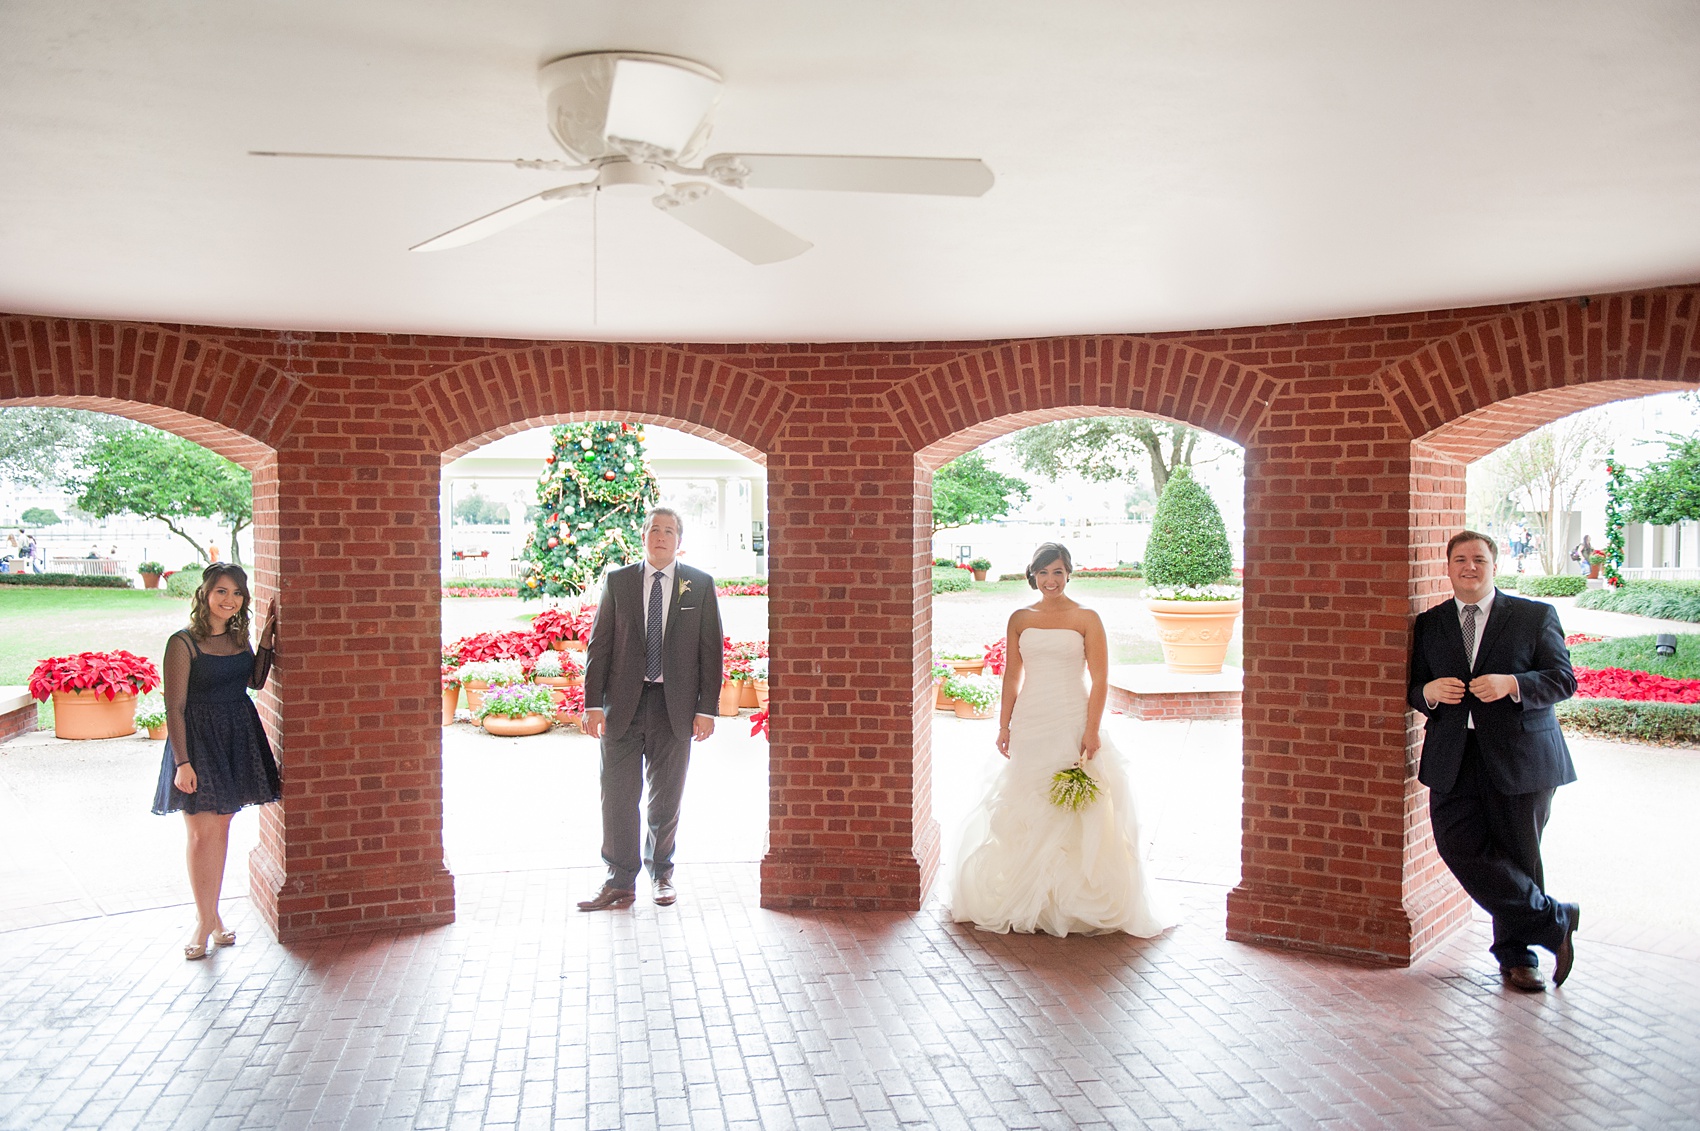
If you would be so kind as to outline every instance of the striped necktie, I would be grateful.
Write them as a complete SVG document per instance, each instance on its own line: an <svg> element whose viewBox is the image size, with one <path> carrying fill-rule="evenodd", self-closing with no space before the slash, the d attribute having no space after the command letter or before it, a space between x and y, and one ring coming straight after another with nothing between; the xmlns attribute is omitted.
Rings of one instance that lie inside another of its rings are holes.
<svg viewBox="0 0 1700 1131"><path fill-rule="evenodd" d="M658 571L653 574L654 579L649 594L646 623L646 661L645 680L652 682L660 680L662 675L663 629L663 574Z"/></svg>
<svg viewBox="0 0 1700 1131"><path fill-rule="evenodd" d="M1463 610L1464 615L1462 625L1462 630L1469 667L1473 671L1475 662L1477 639L1477 622L1478 606L1474 604L1466 604Z"/></svg>

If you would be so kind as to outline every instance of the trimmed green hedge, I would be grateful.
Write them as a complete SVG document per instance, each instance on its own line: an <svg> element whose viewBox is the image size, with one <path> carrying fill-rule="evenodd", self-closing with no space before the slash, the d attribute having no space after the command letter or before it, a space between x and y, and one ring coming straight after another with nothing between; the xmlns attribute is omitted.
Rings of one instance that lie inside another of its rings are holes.
<svg viewBox="0 0 1700 1131"><path fill-rule="evenodd" d="M1633 740L1673 746L1700 746L1700 705L1608 699L1573 699L1557 704L1556 713L1562 726L1602 737Z"/></svg>
<svg viewBox="0 0 1700 1131"><path fill-rule="evenodd" d="M453 589L492 588L515 589L521 585L521 580L513 577L490 577L486 578L446 578L441 581L442 588Z"/></svg>
<svg viewBox="0 0 1700 1131"><path fill-rule="evenodd" d="M1700 582L1629 581L1620 589L1605 588L1588 591L1578 598L1576 607L1700 623Z"/></svg>
<svg viewBox="0 0 1700 1131"><path fill-rule="evenodd" d="M1504 591L1517 591L1521 575L1515 574L1495 575L1494 582L1495 587Z"/></svg>
<svg viewBox="0 0 1700 1131"><path fill-rule="evenodd" d="M175 572L165 580L165 591L170 596L185 599L192 598L201 581L202 567L190 566Z"/></svg>
<svg viewBox="0 0 1700 1131"><path fill-rule="evenodd" d="M1518 591L1524 597L1571 597L1583 593L1587 588L1586 579L1579 575L1562 575L1525 575L1520 579Z"/></svg>
<svg viewBox="0 0 1700 1131"><path fill-rule="evenodd" d="M63 573L20 574L4 573L0 575L0 585L99 588L133 588L132 580L128 577Z"/></svg>
<svg viewBox="0 0 1700 1131"><path fill-rule="evenodd" d="M973 585L972 575L967 571L955 568L934 568L932 590L934 594L970 591Z"/></svg>

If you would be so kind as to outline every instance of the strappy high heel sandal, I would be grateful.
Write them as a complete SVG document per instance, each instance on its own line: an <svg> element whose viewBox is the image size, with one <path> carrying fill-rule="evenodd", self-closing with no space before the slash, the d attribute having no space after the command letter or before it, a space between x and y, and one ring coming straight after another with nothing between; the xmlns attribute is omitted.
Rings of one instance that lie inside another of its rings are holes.
<svg viewBox="0 0 1700 1131"><path fill-rule="evenodd" d="M206 958L208 951L207 943L204 939L201 943L193 944L186 944L183 949L185 960L190 961L200 960Z"/></svg>
<svg viewBox="0 0 1700 1131"><path fill-rule="evenodd" d="M219 947L227 947L234 946L236 942L236 932L229 930L221 929L213 932L211 936L213 944Z"/></svg>

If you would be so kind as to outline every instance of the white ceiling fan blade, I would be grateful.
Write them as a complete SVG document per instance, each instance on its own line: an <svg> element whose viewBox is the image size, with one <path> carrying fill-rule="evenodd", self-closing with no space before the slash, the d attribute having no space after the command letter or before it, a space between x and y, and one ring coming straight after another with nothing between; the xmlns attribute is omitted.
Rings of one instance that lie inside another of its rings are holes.
<svg viewBox="0 0 1700 1131"><path fill-rule="evenodd" d="M410 251L421 252L438 251L465 245L488 237L543 213L570 199L586 195L596 190L594 182L557 187L521 200L450 230L412 247Z"/></svg>
<svg viewBox="0 0 1700 1131"><path fill-rule="evenodd" d="M791 259L814 246L739 203L712 186L701 182L685 182L653 199L655 206L753 264L760 265Z"/></svg>
<svg viewBox="0 0 1700 1131"><path fill-rule="evenodd" d="M590 165L575 165L555 159L513 159L336 153L281 151L248 151L250 156L264 157L406 162L485 164L506 165L519 168L560 172L575 172L590 169Z"/></svg>
<svg viewBox="0 0 1700 1131"><path fill-rule="evenodd" d="M714 180L734 187L898 193L980 197L994 185L992 170L979 159L789 154L718 154L704 161L705 172Z"/></svg>

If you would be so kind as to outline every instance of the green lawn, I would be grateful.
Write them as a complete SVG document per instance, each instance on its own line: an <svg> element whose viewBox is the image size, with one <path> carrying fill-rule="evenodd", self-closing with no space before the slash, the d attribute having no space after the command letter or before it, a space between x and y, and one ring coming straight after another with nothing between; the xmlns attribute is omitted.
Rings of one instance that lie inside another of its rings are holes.
<svg viewBox="0 0 1700 1131"><path fill-rule="evenodd" d="M1675 636L1678 651L1671 657L1659 657L1655 652L1655 639L1654 635L1612 638L1599 643L1580 643L1570 648L1572 664L1592 669L1613 668L1643 671L1679 679L1700 679L1700 634L1688 633Z"/></svg>
<svg viewBox="0 0 1700 1131"><path fill-rule="evenodd" d="M86 651L126 650L161 664L168 636L187 624L188 601L165 597L162 591L103 589L7 587L0 588L0 685L24 686L40 659ZM52 726L51 702L41 705L39 717L43 729Z"/></svg>

